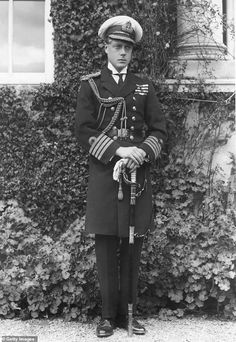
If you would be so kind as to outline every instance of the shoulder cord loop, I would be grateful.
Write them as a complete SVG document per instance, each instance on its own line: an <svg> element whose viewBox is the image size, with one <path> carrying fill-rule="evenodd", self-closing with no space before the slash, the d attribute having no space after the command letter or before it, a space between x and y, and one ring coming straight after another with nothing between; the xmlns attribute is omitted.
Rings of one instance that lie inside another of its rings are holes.
<svg viewBox="0 0 236 342"><path fill-rule="evenodd" d="M107 133L112 127L116 121L120 113L122 106L122 122L126 117L126 106L125 101L123 97L116 97L111 99L105 98L100 97L98 89L96 84L93 78L89 78L88 83L89 81L90 86L94 93L100 104L100 106L98 116L98 120L101 114L102 108L103 107L105 107L103 113L103 115L98 128L100 127L104 119L105 115L106 108L112 106L117 105L116 109L112 118L109 124L103 129L102 133ZM125 121L125 126L126 124L126 119Z"/></svg>

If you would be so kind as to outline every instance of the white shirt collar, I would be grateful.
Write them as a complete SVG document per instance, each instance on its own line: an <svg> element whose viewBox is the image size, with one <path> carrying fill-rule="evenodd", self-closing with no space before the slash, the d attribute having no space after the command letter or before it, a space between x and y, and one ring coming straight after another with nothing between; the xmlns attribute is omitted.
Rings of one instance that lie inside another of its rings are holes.
<svg viewBox="0 0 236 342"><path fill-rule="evenodd" d="M112 72L112 74L118 74L119 73L111 63L112 62L108 62L108 70L109 68ZM124 69L123 68L121 72L120 70L120 73L125 74L127 74L127 70L128 66L127 65Z"/></svg>

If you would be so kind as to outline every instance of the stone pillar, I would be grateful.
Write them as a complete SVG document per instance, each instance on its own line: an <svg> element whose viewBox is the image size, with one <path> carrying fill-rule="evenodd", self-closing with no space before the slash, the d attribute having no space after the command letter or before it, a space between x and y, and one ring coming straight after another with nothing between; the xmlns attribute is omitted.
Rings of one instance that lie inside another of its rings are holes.
<svg viewBox="0 0 236 342"><path fill-rule="evenodd" d="M215 60L222 56L227 49L223 43L222 7L222 0L215 0L209 1L209 6L206 6L207 2L203 1L191 0L191 4L186 0L178 0L177 7L177 30L178 36L177 47L178 59L191 60L204 60L202 59Z"/></svg>
<svg viewBox="0 0 236 342"><path fill-rule="evenodd" d="M233 210L236 219L236 167L232 165L231 174L229 178L228 187L227 210L228 209L229 211Z"/></svg>
<svg viewBox="0 0 236 342"><path fill-rule="evenodd" d="M236 21L235 14L235 0L227 0L226 7L226 16L228 28L227 29L227 47L228 55L229 59L234 59L235 57L235 38L234 33L235 19Z"/></svg>

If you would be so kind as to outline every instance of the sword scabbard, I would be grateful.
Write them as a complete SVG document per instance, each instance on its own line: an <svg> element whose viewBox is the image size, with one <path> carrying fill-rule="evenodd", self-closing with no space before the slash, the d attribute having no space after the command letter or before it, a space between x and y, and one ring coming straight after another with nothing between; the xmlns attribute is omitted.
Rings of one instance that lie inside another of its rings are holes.
<svg viewBox="0 0 236 342"><path fill-rule="evenodd" d="M133 336L133 305L134 304L130 303L128 305L128 336L131 337Z"/></svg>

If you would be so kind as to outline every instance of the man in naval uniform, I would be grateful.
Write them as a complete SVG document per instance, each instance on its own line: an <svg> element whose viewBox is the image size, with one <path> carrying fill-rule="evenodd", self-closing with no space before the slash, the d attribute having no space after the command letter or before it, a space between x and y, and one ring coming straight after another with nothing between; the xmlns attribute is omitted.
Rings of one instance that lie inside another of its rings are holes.
<svg viewBox="0 0 236 342"><path fill-rule="evenodd" d="M129 241L128 243L130 198L130 185L113 179L114 168L118 161L122 159L126 161L127 176L136 169L138 186L136 195L134 248L132 280L132 288L135 308L138 277L138 270L143 240L146 232L153 229L152 204L152 195L150 177L150 166L159 156L166 137L166 127L153 86L147 78L141 78L132 73L129 68L134 44L142 39L143 30L137 21L127 16L116 16L105 21L100 28L98 34L104 41L108 61L106 66L98 73L82 77L81 87L79 91L76 115L76 135L80 143L89 154L89 180L87 196L86 223L85 228L87 233L95 234L95 247L96 259L102 302L102 317L95 332L99 338L112 335L115 327L127 328L127 313L129 272L128 257ZM137 320L133 318L133 334L145 334L145 329ZM123 192L122 197L118 197L119 187Z"/></svg>

